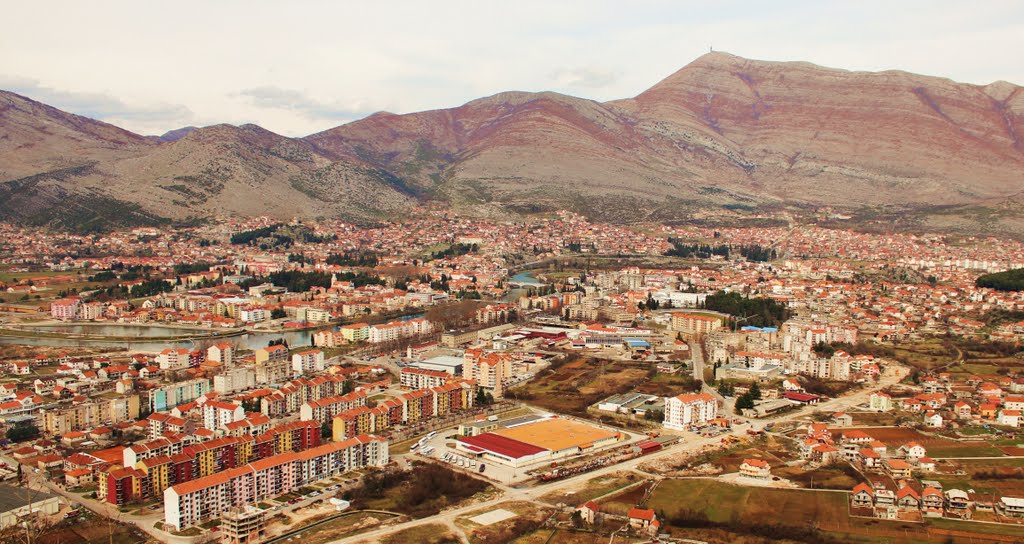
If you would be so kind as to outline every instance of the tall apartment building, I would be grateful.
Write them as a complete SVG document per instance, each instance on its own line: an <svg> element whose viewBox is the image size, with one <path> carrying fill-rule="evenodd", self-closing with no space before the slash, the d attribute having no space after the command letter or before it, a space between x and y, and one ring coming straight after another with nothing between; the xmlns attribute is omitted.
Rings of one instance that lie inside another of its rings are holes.
<svg viewBox="0 0 1024 544"><path fill-rule="evenodd" d="M400 382L402 387L410 389L421 389L439 386L444 384L454 376L444 371L423 369L411 367L402 367L400 375Z"/></svg>
<svg viewBox="0 0 1024 544"><path fill-rule="evenodd" d="M477 350L467 350L464 355L463 378L470 380L475 380L478 387L491 391L494 397L503 397L505 381L511 377L512 365L511 357L506 354L496 352L482 353Z"/></svg>
<svg viewBox="0 0 1024 544"><path fill-rule="evenodd" d="M363 391L355 391L355 392L304 403L300 408L300 421L308 421L312 420L320 422L321 424L330 422L334 416L343 411L360 406L366 406L366 393Z"/></svg>
<svg viewBox="0 0 1024 544"><path fill-rule="evenodd" d="M385 466L389 461L387 440L372 436L363 435L341 442L334 442L296 453L281 454L167 488L164 492L165 525L179 531L234 508L291 492L305 485L356 469Z"/></svg>
<svg viewBox="0 0 1024 544"><path fill-rule="evenodd" d="M219 343L209 347L207 351L206 359L210 361L216 361L222 363L225 368L229 368L233 365L234 349L232 344L225 342L223 343Z"/></svg>
<svg viewBox="0 0 1024 544"><path fill-rule="evenodd" d="M102 425L133 421L138 418L140 411L140 402L137 394L110 399L100 399L66 405L42 411L42 430L48 434L59 436L69 432L83 430Z"/></svg>
<svg viewBox="0 0 1024 544"><path fill-rule="evenodd" d="M214 376L213 385L213 391L220 393L231 393L255 387L256 383L256 374L255 369L244 367L225 370L222 374Z"/></svg>
<svg viewBox="0 0 1024 544"><path fill-rule="evenodd" d="M243 420L245 417L245 412L241 405L215 400L206 402L202 406L202 411L204 427L209 430L214 431L234 422Z"/></svg>
<svg viewBox="0 0 1024 544"><path fill-rule="evenodd" d="M342 326L339 331L347 342L354 343L368 340L369 336L369 325L366 323L356 323Z"/></svg>
<svg viewBox="0 0 1024 544"><path fill-rule="evenodd" d="M151 411L164 411L185 403L193 401L206 393L210 392L210 380L203 378L199 378L166 385L147 391L147 405Z"/></svg>
<svg viewBox="0 0 1024 544"><path fill-rule="evenodd" d="M255 362L256 382L262 384L274 384L283 383L292 377L291 362L288 349L282 345L275 345L255 350Z"/></svg>
<svg viewBox="0 0 1024 544"><path fill-rule="evenodd" d="M292 356L292 371L296 374L306 374L316 372L324 371L324 353L320 350L306 350L301 352L297 353Z"/></svg>
<svg viewBox="0 0 1024 544"><path fill-rule="evenodd" d="M338 441L364 434L380 433L397 425L415 423L434 417L442 417L470 408L474 405L476 388L472 383L461 380L452 380L444 385L412 391L382 402L372 408L360 406L343 411L334 416L332 425L333 439Z"/></svg>
<svg viewBox="0 0 1024 544"><path fill-rule="evenodd" d="M722 321L720 318L697 314L683 313L673 313L671 322L672 330L692 335L708 334L722 328Z"/></svg>
<svg viewBox="0 0 1024 544"><path fill-rule="evenodd" d="M685 430L692 425L701 425L717 417L718 406L715 397L707 393L685 394L665 399L665 408L663 425L668 428L676 430Z"/></svg>
<svg viewBox="0 0 1024 544"><path fill-rule="evenodd" d="M174 370L188 368L190 365L190 354L189 350L182 348L169 348L163 350L157 355L156 360L159 366L163 370Z"/></svg>
<svg viewBox="0 0 1024 544"><path fill-rule="evenodd" d="M63 299L57 300L51 303L51 318L65 321L78 319L80 301L78 297L69 297Z"/></svg>

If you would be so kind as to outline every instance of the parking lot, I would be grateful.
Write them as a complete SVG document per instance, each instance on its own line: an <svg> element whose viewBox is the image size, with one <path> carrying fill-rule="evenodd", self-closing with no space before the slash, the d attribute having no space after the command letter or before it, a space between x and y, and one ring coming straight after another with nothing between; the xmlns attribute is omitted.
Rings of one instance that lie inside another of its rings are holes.
<svg viewBox="0 0 1024 544"><path fill-rule="evenodd" d="M410 457L415 458L429 457L434 460L445 463L454 470L476 473L489 479L508 485L513 485L529 479L526 473L527 468L515 468L497 463L482 461L468 457L462 452L457 451L454 446L458 430L455 426L440 431L432 438L425 441L423 446L410 453ZM426 449L429 453L423 454L421 448ZM484 468L481 472L481 464Z"/></svg>

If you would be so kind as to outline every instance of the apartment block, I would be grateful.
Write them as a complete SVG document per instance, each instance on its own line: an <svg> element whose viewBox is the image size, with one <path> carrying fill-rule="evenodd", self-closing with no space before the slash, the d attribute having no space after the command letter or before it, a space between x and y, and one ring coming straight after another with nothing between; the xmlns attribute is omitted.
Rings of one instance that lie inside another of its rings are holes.
<svg viewBox="0 0 1024 544"><path fill-rule="evenodd" d="M356 469L385 466L389 461L387 440L372 436L362 435L345 441L326 444L301 452L284 453L168 488L164 492L165 525L178 531L202 522L230 509L291 492L305 485Z"/></svg>

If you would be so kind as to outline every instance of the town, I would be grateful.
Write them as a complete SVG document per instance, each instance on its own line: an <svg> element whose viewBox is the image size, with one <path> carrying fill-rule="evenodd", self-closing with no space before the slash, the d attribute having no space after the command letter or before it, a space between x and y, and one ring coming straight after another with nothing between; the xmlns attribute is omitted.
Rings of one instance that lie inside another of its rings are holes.
<svg viewBox="0 0 1024 544"><path fill-rule="evenodd" d="M967 235L870 233L811 224L771 226L607 225L565 210L514 221L483 220L425 207L407 219L368 226L333 220L224 219L170 229L143 227L100 234L73 234L0 224L0 532L29 542L154 541L177 543L342 542L735 542L747 537L801 542L1016 542L1024 532L1024 295L1011 274L1024 267L1024 245L1015 240Z"/></svg>

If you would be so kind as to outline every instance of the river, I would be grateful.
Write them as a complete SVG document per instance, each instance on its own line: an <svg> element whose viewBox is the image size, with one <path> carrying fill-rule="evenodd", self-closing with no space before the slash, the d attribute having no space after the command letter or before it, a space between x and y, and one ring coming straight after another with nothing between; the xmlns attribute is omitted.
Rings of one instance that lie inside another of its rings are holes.
<svg viewBox="0 0 1024 544"><path fill-rule="evenodd" d="M207 329L188 329L160 326L92 325L62 325L50 327L36 327L35 330L79 334L107 335L124 337L131 336L139 336L139 341L128 341L98 338L92 339L42 337L29 337L25 338L0 335L0 344L61 347L123 347L130 351L157 352L167 348L181 347L187 349L204 348L221 341L226 341L234 344L238 350L254 350L268 345L268 341L283 338L291 347L312 345L312 336L317 330L304 330L280 332L251 332L236 336L223 337L213 335L214 331ZM147 338L186 334L211 335L201 339L172 341L147 340Z"/></svg>

